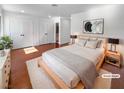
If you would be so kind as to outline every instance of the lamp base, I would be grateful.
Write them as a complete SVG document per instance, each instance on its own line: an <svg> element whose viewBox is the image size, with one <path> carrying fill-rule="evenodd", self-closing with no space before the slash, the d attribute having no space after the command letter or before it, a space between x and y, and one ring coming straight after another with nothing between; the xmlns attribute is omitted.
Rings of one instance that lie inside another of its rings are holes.
<svg viewBox="0 0 124 93"><path fill-rule="evenodd" d="M109 51L114 52L116 52L117 54L116 48L116 44L111 44L111 47Z"/></svg>
<svg viewBox="0 0 124 93"><path fill-rule="evenodd" d="M108 51L112 52L117 53L117 51L109 50Z"/></svg>

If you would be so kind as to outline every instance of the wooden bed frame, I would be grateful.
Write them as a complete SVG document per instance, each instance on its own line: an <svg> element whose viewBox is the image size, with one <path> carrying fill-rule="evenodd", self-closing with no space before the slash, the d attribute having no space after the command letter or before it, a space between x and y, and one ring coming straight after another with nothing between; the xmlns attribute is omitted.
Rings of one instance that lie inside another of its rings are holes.
<svg viewBox="0 0 124 93"><path fill-rule="evenodd" d="M69 88L64 82L60 77L59 79L59 76L53 72L51 68L48 67L46 63L41 59L43 58L38 58L38 63L39 67L41 67L53 81L55 85L56 87L57 85L57 88L65 89L69 89ZM97 63L96 67L97 70L98 72L103 63L104 57L106 55L103 55L100 61L99 63L98 61L98 65ZM76 87L74 88L77 89L84 89L85 88L84 84L80 81Z"/></svg>
<svg viewBox="0 0 124 93"><path fill-rule="evenodd" d="M55 71L52 71L52 69L48 67L46 63L43 61L41 57L39 59L38 57L38 62L39 68L40 66L43 70L44 68L44 70L54 83L55 85L56 87L57 85L57 88L65 89L69 89L69 88L64 82L61 78L60 79L58 75L53 72ZM99 62L98 62L96 66L96 70L99 71L100 67L102 66L105 55L105 52L102 57ZM77 89L84 89L85 88L84 84L80 81L76 87L74 88ZM94 37L94 36L93 35L93 37Z"/></svg>

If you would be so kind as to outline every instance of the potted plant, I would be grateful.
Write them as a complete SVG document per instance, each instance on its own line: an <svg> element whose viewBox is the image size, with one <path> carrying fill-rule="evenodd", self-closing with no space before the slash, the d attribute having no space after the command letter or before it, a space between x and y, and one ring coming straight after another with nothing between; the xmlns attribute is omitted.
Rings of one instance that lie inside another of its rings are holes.
<svg viewBox="0 0 124 93"><path fill-rule="evenodd" d="M5 55L4 48L4 47L3 43L0 43L0 55L1 57Z"/></svg>
<svg viewBox="0 0 124 93"><path fill-rule="evenodd" d="M10 37L8 36L4 36L0 38L2 39L1 40L3 44L5 49L9 49L13 47L12 46L13 43Z"/></svg>

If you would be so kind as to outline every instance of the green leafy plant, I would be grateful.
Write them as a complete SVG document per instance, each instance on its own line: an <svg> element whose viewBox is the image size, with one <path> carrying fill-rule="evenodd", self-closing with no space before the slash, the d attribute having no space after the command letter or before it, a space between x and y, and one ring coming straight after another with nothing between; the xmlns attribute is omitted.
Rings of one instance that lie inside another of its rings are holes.
<svg viewBox="0 0 124 93"><path fill-rule="evenodd" d="M8 36L5 36L1 37L1 40L3 44L5 49L13 48L12 47L13 43L10 37Z"/></svg>
<svg viewBox="0 0 124 93"><path fill-rule="evenodd" d="M4 48L4 46L1 42L0 44L0 50L3 50Z"/></svg>

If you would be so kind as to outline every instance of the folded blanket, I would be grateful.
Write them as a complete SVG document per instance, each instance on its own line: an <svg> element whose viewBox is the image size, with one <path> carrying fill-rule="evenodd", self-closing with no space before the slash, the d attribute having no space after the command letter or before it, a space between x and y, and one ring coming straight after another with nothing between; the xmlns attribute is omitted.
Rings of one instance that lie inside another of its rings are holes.
<svg viewBox="0 0 124 93"><path fill-rule="evenodd" d="M86 88L92 88L95 80L98 74L97 73L95 65L89 60L85 58L78 55L72 53L63 49L59 48L58 49L54 49L49 51L47 51L47 55L48 54L53 57L60 61L61 63L76 73L80 78L82 82Z"/></svg>

